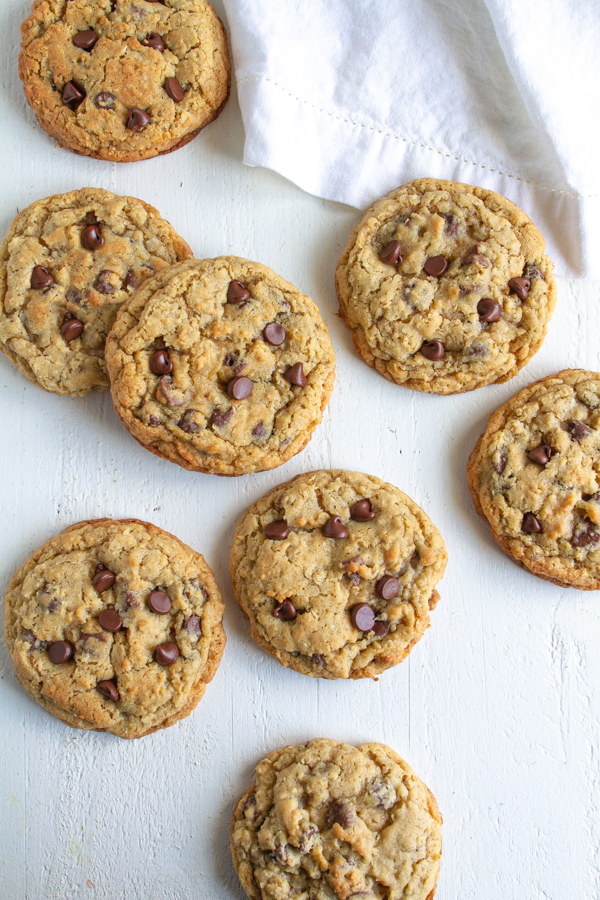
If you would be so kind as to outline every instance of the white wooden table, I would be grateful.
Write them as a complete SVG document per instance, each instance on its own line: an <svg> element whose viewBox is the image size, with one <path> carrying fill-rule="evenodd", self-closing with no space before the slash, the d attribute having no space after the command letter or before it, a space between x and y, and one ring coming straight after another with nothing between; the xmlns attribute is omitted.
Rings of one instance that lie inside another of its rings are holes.
<svg viewBox="0 0 600 900"><path fill-rule="evenodd" d="M436 794L446 823L438 900L592 900L599 896L600 601L597 594L560 589L519 569L494 545L472 506L465 478L466 459L490 412L528 382L566 367L600 368L599 320L600 283L559 281L559 304L546 343L525 372L511 383L448 399L422 395L391 385L356 356L348 332L337 317L333 277L336 260L359 213L309 196L275 174L241 165L243 131L235 94L217 122L186 148L162 159L121 166L80 158L60 148L43 133L26 105L16 70L20 22L29 10L28 0L4 0L0 8L0 228L3 235L17 211L40 197L88 185L137 196L155 205L188 241L198 257L235 254L265 263L315 298L330 329L338 357L336 386L326 417L306 450L279 470L232 480L194 474L144 452L118 423L108 393L75 400L46 394L29 383L3 356L0 360L2 523L1 587L36 547L71 523L100 516L139 517L165 528L205 554L225 595L228 644L220 669L195 714L170 729L130 743L108 735L71 730L38 707L16 682L3 641L0 650L0 732L2 743L0 806L0 900L228 900L242 896L229 856L228 835L233 802L250 781L255 761L278 746L322 735L351 742L384 741L406 758ZM301 472L320 467L342 467L374 473L404 489L428 512L446 539L450 560L431 628L406 661L374 681L344 683L313 680L285 669L255 646L230 590L226 561L234 522L244 508L276 484Z"/></svg>

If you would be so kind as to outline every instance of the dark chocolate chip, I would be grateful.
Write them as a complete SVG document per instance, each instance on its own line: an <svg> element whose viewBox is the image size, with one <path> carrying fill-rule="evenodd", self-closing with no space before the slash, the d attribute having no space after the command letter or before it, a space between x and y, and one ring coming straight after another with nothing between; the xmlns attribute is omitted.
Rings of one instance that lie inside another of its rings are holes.
<svg viewBox="0 0 600 900"><path fill-rule="evenodd" d="M282 325L273 321L267 325L263 330L262 334L265 341L273 346L280 346L285 340L286 336L286 332Z"/></svg>
<svg viewBox="0 0 600 900"><path fill-rule="evenodd" d="M69 107L70 109L75 110L79 107L85 98L86 94L75 82L70 81L65 84L62 95L63 104Z"/></svg>
<svg viewBox="0 0 600 900"><path fill-rule="evenodd" d="M210 421L213 426L219 428L225 427L232 417L234 412L232 407L224 412L222 412L216 409L213 410Z"/></svg>
<svg viewBox="0 0 600 900"><path fill-rule="evenodd" d="M350 515L353 520L360 522L364 522L372 520L376 514L369 499L363 499L356 502L350 509Z"/></svg>
<svg viewBox="0 0 600 900"><path fill-rule="evenodd" d="M442 360L445 354L445 349L443 343L438 340L434 340L430 341L424 342L420 349L420 351L424 357L432 361L438 361Z"/></svg>
<svg viewBox="0 0 600 900"><path fill-rule="evenodd" d="M290 532L290 529L287 523L283 520L277 520L266 525L264 532L267 538L271 540L285 540L288 536Z"/></svg>
<svg viewBox="0 0 600 900"><path fill-rule="evenodd" d="M149 365L151 372L157 375L165 375L170 374L173 370L173 364L167 351L163 349L154 352L150 359Z"/></svg>
<svg viewBox="0 0 600 900"><path fill-rule="evenodd" d="M155 613L159 615L164 615L169 613L172 607L171 600L167 594L158 590L153 590L148 597L147 602L148 607Z"/></svg>
<svg viewBox="0 0 600 900"><path fill-rule="evenodd" d="M262 421L259 421L256 426L252 430L251 435L259 440L265 437L267 433L267 429Z"/></svg>
<svg viewBox="0 0 600 900"><path fill-rule="evenodd" d="M116 96L108 91L100 91L94 98L94 105L99 109L114 111L115 107Z"/></svg>
<svg viewBox="0 0 600 900"><path fill-rule="evenodd" d="M504 450L502 450L499 455L496 463L495 468L498 474L502 474L505 468L507 460L507 452Z"/></svg>
<svg viewBox="0 0 600 900"><path fill-rule="evenodd" d="M61 328L61 335L66 342L71 342L82 334L84 328L83 323L76 319L71 314L67 314Z"/></svg>
<svg viewBox="0 0 600 900"><path fill-rule="evenodd" d="M155 49L163 53L165 49L165 45L160 35L156 32L152 32L147 34L145 38L141 40L142 45Z"/></svg>
<svg viewBox="0 0 600 900"><path fill-rule="evenodd" d="M138 282L137 276L133 269L128 269L125 278L124 282L126 287L135 290L137 286Z"/></svg>
<svg viewBox="0 0 600 900"><path fill-rule="evenodd" d="M55 282L55 280L47 268L39 265L33 268L32 272L30 285L32 289L39 290L45 290L52 286Z"/></svg>
<svg viewBox="0 0 600 900"><path fill-rule="evenodd" d="M339 800L333 802L330 806L327 815L327 821L330 828L337 823L342 829L347 830L354 824L355 816L352 808L348 802L344 800Z"/></svg>
<svg viewBox="0 0 600 900"><path fill-rule="evenodd" d="M115 274L109 270L102 270L98 275L94 282L93 286L100 294L109 294L113 292L117 289L115 285L111 284L108 277Z"/></svg>
<svg viewBox="0 0 600 900"><path fill-rule="evenodd" d="M379 258L382 263L392 266L396 266L402 263L402 258L401 254L402 252L401 243L396 240L392 240L385 245L379 254Z"/></svg>
<svg viewBox="0 0 600 900"><path fill-rule="evenodd" d="M288 381L290 384L302 387L306 386L308 382L303 370L303 363L296 363L288 369L286 371L283 375L284 379Z"/></svg>
<svg viewBox="0 0 600 900"><path fill-rule="evenodd" d="M516 294L520 300L525 301L527 298L531 284L529 278L520 277L509 280L508 285L510 292Z"/></svg>
<svg viewBox="0 0 600 900"><path fill-rule="evenodd" d="M113 680L105 680L97 683L96 689L99 694L106 699L116 702L120 699L119 692Z"/></svg>
<svg viewBox="0 0 600 900"><path fill-rule="evenodd" d="M584 423L578 420L567 422L567 429L570 433L573 439L579 441L587 437L591 432L591 428Z"/></svg>
<svg viewBox="0 0 600 900"><path fill-rule="evenodd" d="M600 539L600 534L594 530L594 526L590 519L586 517L581 524L581 526L570 540L572 545L579 548L589 546L594 546Z"/></svg>
<svg viewBox="0 0 600 900"><path fill-rule="evenodd" d="M125 600L127 608L132 608L136 609L140 607L140 602L136 594L132 591L127 591L126 593Z"/></svg>
<svg viewBox="0 0 600 900"><path fill-rule="evenodd" d="M170 98L175 102L179 102L185 97L185 91L179 82L175 77L168 77L165 82L165 91Z"/></svg>
<svg viewBox="0 0 600 900"><path fill-rule="evenodd" d="M349 537L349 531L347 527L339 516L331 516L324 525L321 530L323 535L328 538L337 539L345 539Z"/></svg>
<svg viewBox="0 0 600 900"><path fill-rule="evenodd" d="M390 629L390 622L386 621L376 621L373 627L373 631L376 636L381 637L387 635Z"/></svg>
<svg viewBox="0 0 600 900"><path fill-rule="evenodd" d="M191 615L187 620L185 624L186 631L191 635L201 635L201 621L199 616L195 615Z"/></svg>
<svg viewBox="0 0 600 900"><path fill-rule="evenodd" d="M253 384L251 380L244 376L235 376L229 383L227 387L228 394L234 399L240 401L248 398L252 394L253 388Z"/></svg>
<svg viewBox="0 0 600 900"><path fill-rule="evenodd" d="M81 239L81 243L84 248L93 251L100 247L104 244L105 240L98 223L94 223L87 226L82 233Z"/></svg>
<svg viewBox="0 0 600 900"><path fill-rule="evenodd" d="M135 132L140 132L148 125L151 120L151 116L145 111L139 108L135 107L129 110L126 125L127 128Z"/></svg>
<svg viewBox="0 0 600 900"><path fill-rule="evenodd" d="M377 595L385 600L390 600L398 595L400 587L398 579L390 575L386 575L379 579L376 586Z"/></svg>
<svg viewBox="0 0 600 900"><path fill-rule="evenodd" d="M98 39L96 32L92 30L84 30L86 31L81 31L76 34L73 39L73 44L79 48L90 51L94 46Z"/></svg>
<svg viewBox="0 0 600 900"><path fill-rule="evenodd" d="M457 233L459 224L459 220L457 216L453 214L443 214L442 217L445 221L445 232L450 236L454 237Z"/></svg>
<svg viewBox="0 0 600 900"><path fill-rule="evenodd" d="M236 280L232 280L229 284L227 292L227 303L232 304L237 304L248 301L251 297L250 293L244 284Z"/></svg>
<svg viewBox="0 0 600 900"><path fill-rule="evenodd" d="M531 450L528 454L528 458L532 461L543 466L545 466L549 461L552 455L552 448L548 445L542 445Z"/></svg>
<svg viewBox="0 0 600 900"><path fill-rule="evenodd" d="M540 523L536 517L533 513L526 513L523 518L522 525L522 532L527 534L540 533L542 529Z"/></svg>
<svg viewBox="0 0 600 900"><path fill-rule="evenodd" d="M178 427L186 433L192 434L200 430L200 425L194 421L193 416L197 414L198 411L194 409L188 409L180 419Z"/></svg>
<svg viewBox="0 0 600 900"><path fill-rule="evenodd" d="M66 641L56 641L51 644L48 649L48 655L51 662L56 665L61 664L71 659L74 653L74 649L72 644Z"/></svg>
<svg viewBox="0 0 600 900"><path fill-rule="evenodd" d="M155 660L160 666L167 667L172 665L176 662L180 655L179 650L176 644L172 642L163 642L156 647L154 655Z"/></svg>
<svg viewBox="0 0 600 900"><path fill-rule="evenodd" d="M435 256L433 257L429 257L425 262L423 266L424 271L429 275L435 277L439 277L448 269L448 262L443 256Z"/></svg>
<svg viewBox="0 0 600 900"><path fill-rule="evenodd" d="M477 310L480 321L487 323L491 323L499 321L502 316L502 308L498 302L490 298L482 298L477 305Z"/></svg>
<svg viewBox="0 0 600 900"><path fill-rule="evenodd" d="M99 614L98 621L101 627L108 632L115 633L119 631L123 626L121 617L117 611L113 609L105 609Z"/></svg>
<svg viewBox="0 0 600 900"><path fill-rule="evenodd" d="M462 258L461 266L466 266L476 264L483 268L490 268L490 261L484 254L480 252L477 245L468 251L468 253Z"/></svg>
<svg viewBox="0 0 600 900"><path fill-rule="evenodd" d="M350 613L352 623L357 630L364 632L372 631L375 623L375 615L373 610L368 603L359 603L351 608Z"/></svg>
<svg viewBox="0 0 600 900"><path fill-rule="evenodd" d="M296 609L290 600L285 600L273 608L272 615L275 617L287 621L294 620L297 616Z"/></svg>
<svg viewBox="0 0 600 900"><path fill-rule="evenodd" d="M93 586L100 594L113 586L115 579L115 574L104 568L98 568L93 579Z"/></svg>

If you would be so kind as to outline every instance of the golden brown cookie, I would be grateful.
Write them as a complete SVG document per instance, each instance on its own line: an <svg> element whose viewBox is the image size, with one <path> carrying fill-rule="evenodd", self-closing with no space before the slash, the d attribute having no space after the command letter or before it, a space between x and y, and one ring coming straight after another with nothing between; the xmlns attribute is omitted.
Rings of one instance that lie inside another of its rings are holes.
<svg viewBox="0 0 600 900"><path fill-rule="evenodd" d="M478 187L426 178L402 186L375 203L356 226L339 261L335 277L342 316L352 332L355 346L364 359L389 380L419 391L448 394L468 391L489 384L504 382L515 376L541 347L556 301L556 288L543 237L524 212L501 195Z"/></svg>
<svg viewBox="0 0 600 900"><path fill-rule="evenodd" d="M304 448L321 419L332 391L335 374L335 356L325 324L312 300L265 266L235 257L188 261L169 268L142 286L121 310L107 342L106 355L115 409L128 430L147 449L188 469L221 475L236 475L265 470L281 465Z"/></svg>
<svg viewBox="0 0 600 900"><path fill-rule="evenodd" d="M253 639L284 665L311 677L355 679L374 676L404 660L429 625L429 613L440 599L435 587L445 571L447 556L442 538L426 514L405 493L373 476L342 470L322 470L305 474L275 488L245 512L236 528L230 555L230 571L234 594L250 624Z"/></svg>
<svg viewBox="0 0 600 900"><path fill-rule="evenodd" d="M469 460L467 472L471 491L477 512L489 522L493 537L504 551L529 571L558 585L586 590L600 589L600 374L583 370L566 370L532 384L517 394L492 415Z"/></svg>
<svg viewBox="0 0 600 900"><path fill-rule="evenodd" d="M166 266L191 257L192 253L187 244L152 206L134 198L121 197L101 189L84 188L37 201L17 215L0 247L0 348L31 381L46 390L59 394L83 395L93 391L108 390L109 382L104 356L105 339L120 306L143 281Z"/></svg>
<svg viewBox="0 0 600 900"><path fill-rule="evenodd" d="M162 529L137 520L100 520L78 523L45 543L13 576L5 597L6 642L18 680L39 704L72 727L110 732L122 738L136 738L169 726L193 712L218 667L226 641L221 622L224 606L212 573L202 556Z"/></svg>
<svg viewBox="0 0 600 900"><path fill-rule="evenodd" d="M434 795L400 756L384 744L370 743L357 747L327 739L317 739L298 746L289 746L270 754L256 766L255 781L235 807L231 832L231 851L236 872L250 900L346 900L358 896L367 900L433 900L440 867L442 819Z"/></svg>
<svg viewBox="0 0 600 900"><path fill-rule="evenodd" d="M231 72L226 33L211 5L203 0L34 0L29 18L23 23L19 72L27 98L43 128L63 146L79 154L117 162L136 161L167 153L188 143L219 114L229 95Z"/></svg>

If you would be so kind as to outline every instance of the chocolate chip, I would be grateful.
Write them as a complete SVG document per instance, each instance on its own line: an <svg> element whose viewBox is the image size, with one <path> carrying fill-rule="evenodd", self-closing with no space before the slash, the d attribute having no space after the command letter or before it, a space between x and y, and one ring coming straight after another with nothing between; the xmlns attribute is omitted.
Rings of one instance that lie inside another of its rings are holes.
<svg viewBox="0 0 600 900"><path fill-rule="evenodd" d="M519 277L509 280L508 285L511 292L516 294L522 301L526 300L530 289L531 284L528 278Z"/></svg>
<svg viewBox="0 0 600 900"><path fill-rule="evenodd" d="M148 125L151 120L151 116L145 111L139 108L135 107L129 110L126 125L127 128L135 132L140 132Z"/></svg>
<svg viewBox="0 0 600 900"><path fill-rule="evenodd" d="M353 520L360 522L364 522L372 520L376 514L369 499L363 499L356 502L350 509L350 515Z"/></svg>
<svg viewBox="0 0 600 900"><path fill-rule="evenodd" d="M368 603L359 603L351 608L350 613L352 623L357 630L364 632L372 631L375 623L375 615L373 610Z"/></svg>
<svg viewBox="0 0 600 900"><path fill-rule="evenodd" d="M115 575L111 572L103 567L97 569L93 579L93 586L100 594L113 586L115 579Z"/></svg>
<svg viewBox="0 0 600 900"><path fill-rule="evenodd" d="M443 343L438 340L434 340L430 341L424 342L420 349L420 351L424 357L432 361L438 361L442 360L445 354L445 349Z"/></svg>
<svg viewBox="0 0 600 900"><path fill-rule="evenodd" d="M234 399L240 401L248 398L252 394L253 388L253 384L251 380L244 376L237 376L230 381L227 387L228 394Z"/></svg>
<svg viewBox="0 0 600 900"><path fill-rule="evenodd" d="M199 616L195 615L191 615L187 620L185 624L186 631L191 635L201 635L201 621Z"/></svg>
<svg viewBox="0 0 600 900"><path fill-rule="evenodd" d="M84 328L83 323L72 316L72 314L66 314L65 319L61 328L61 335L66 342L71 342L82 334Z"/></svg>
<svg viewBox="0 0 600 900"><path fill-rule="evenodd" d="M398 595L400 587L398 579L390 575L386 575L379 579L376 586L377 595L385 600L390 600Z"/></svg>
<svg viewBox="0 0 600 900"><path fill-rule="evenodd" d="M328 538L337 539L345 539L349 537L349 531L347 527L339 516L331 516L324 525L321 530L323 535Z"/></svg>
<svg viewBox="0 0 600 900"><path fill-rule="evenodd" d="M112 680L105 680L97 683L96 688L97 692L106 699L112 700L113 702L117 702L120 698L118 690L115 684Z"/></svg>
<svg viewBox="0 0 600 900"><path fill-rule="evenodd" d="M73 44L79 48L90 51L93 48L98 39L97 34L92 30L86 30L77 33L73 39Z"/></svg>
<svg viewBox="0 0 600 900"><path fill-rule="evenodd" d="M179 650L176 644L172 642L163 642L156 647L154 654L154 659L160 666L167 667L172 665L176 662L180 655Z"/></svg>
<svg viewBox="0 0 600 900"><path fill-rule="evenodd" d="M526 513L523 518L522 525L522 532L528 534L538 533L542 531L540 523L536 517L533 513Z"/></svg>
<svg viewBox="0 0 600 900"><path fill-rule="evenodd" d="M94 282L93 286L100 294L109 294L113 292L117 289L115 285L111 284L108 277L115 274L109 270L102 270L98 275Z"/></svg>
<svg viewBox="0 0 600 900"><path fill-rule="evenodd" d="M600 534L594 530L594 526L589 518L585 518L581 524L581 526L573 536L571 539L571 544L578 548L595 545L600 539Z"/></svg>
<svg viewBox="0 0 600 900"><path fill-rule="evenodd" d="M267 430L263 422L261 420L252 430L251 435L259 440L266 436Z"/></svg>
<svg viewBox="0 0 600 900"><path fill-rule="evenodd" d="M94 223L87 226L82 233L81 239L81 243L84 248L93 251L100 247L104 244L105 240L98 223Z"/></svg>
<svg viewBox="0 0 600 900"><path fill-rule="evenodd" d="M505 468L507 460L507 452L504 450L502 450L499 455L495 467L497 473L502 474Z"/></svg>
<svg viewBox="0 0 600 900"><path fill-rule="evenodd" d="M490 298L482 298L477 305L477 311L481 322L491 323L499 321L502 316L502 308L498 302Z"/></svg>
<svg viewBox="0 0 600 900"><path fill-rule="evenodd" d="M172 100L179 103L185 96L185 91L179 82L175 77L168 77L165 82L165 91Z"/></svg>
<svg viewBox="0 0 600 900"><path fill-rule="evenodd" d="M138 284L138 280L136 275L133 269L128 269L125 278L124 282L126 287L135 290Z"/></svg>
<svg viewBox="0 0 600 900"><path fill-rule="evenodd" d="M94 98L94 105L99 109L114 111L115 107L116 96L108 91L100 91Z"/></svg>
<svg viewBox="0 0 600 900"><path fill-rule="evenodd" d="M224 360L224 364L230 367L234 365L238 358L238 355L235 353L228 353Z"/></svg>
<svg viewBox="0 0 600 900"><path fill-rule="evenodd" d="M156 32L152 32L147 34L145 38L141 41L142 45L155 49L163 53L165 49L165 45L160 35Z"/></svg>
<svg viewBox="0 0 600 900"><path fill-rule="evenodd" d="M147 605L155 614L162 615L168 614L172 608L172 604L171 600L167 594L158 590L154 590L149 595L147 601Z"/></svg>
<svg viewBox="0 0 600 900"><path fill-rule="evenodd" d="M401 254L402 252L401 243L396 240L392 240L385 245L379 254L379 258L382 263L392 266L398 265L402 263L402 258Z"/></svg>
<svg viewBox="0 0 600 900"><path fill-rule="evenodd" d="M387 635L390 629L390 622L386 621L376 621L373 626L373 632L376 636L381 637Z"/></svg>
<svg viewBox="0 0 600 900"><path fill-rule="evenodd" d="M552 448L548 445L543 445L531 450L528 454L528 458L534 462L543 466L545 466L549 461L552 455Z"/></svg>
<svg viewBox="0 0 600 900"><path fill-rule="evenodd" d="M339 800L333 802L330 806L327 815L327 821L330 828L337 823L342 829L347 830L354 824L355 818L353 810L349 803L343 800Z"/></svg>
<svg viewBox="0 0 600 900"><path fill-rule="evenodd" d="M265 527L264 532L267 538L271 540L285 540L288 536L290 532L290 529L287 523L283 520L278 520L270 523Z"/></svg>
<svg viewBox="0 0 600 900"><path fill-rule="evenodd" d="M542 280L544 276L538 266L534 263L526 263L523 273L523 277L529 280L535 278L542 278Z"/></svg>
<svg viewBox="0 0 600 900"><path fill-rule="evenodd" d="M62 95L63 104L69 107L70 109L75 110L79 107L85 98L86 94L75 82L70 81L65 84Z"/></svg>
<svg viewBox="0 0 600 900"><path fill-rule="evenodd" d="M272 615L275 617L287 621L294 620L297 616L296 609L290 600L285 600L273 608Z"/></svg>
<svg viewBox="0 0 600 900"><path fill-rule="evenodd" d="M429 257L425 262L423 266L424 271L429 275L435 277L439 277L448 269L448 262L443 256L435 256L433 257Z"/></svg>
<svg viewBox="0 0 600 900"><path fill-rule="evenodd" d="M127 608L134 608L136 609L140 607L140 602L136 594L132 591L127 591L126 593L125 600Z"/></svg>
<svg viewBox="0 0 600 900"><path fill-rule="evenodd" d="M567 423L567 429L570 433L573 439L579 441L587 437L591 432L591 428L581 421L576 420Z"/></svg>
<svg viewBox="0 0 600 900"><path fill-rule="evenodd" d="M232 407L224 412L220 412L219 410L215 409L213 410L210 421L213 426L219 428L225 427L232 417L234 412Z"/></svg>
<svg viewBox="0 0 600 900"><path fill-rule="evenodd" d="M306 386L308 382L303 370L303 363L296 363L288 369L286 371L283 375L284 379L288 381L290 384L302 387Z"/></svg>
<svg viewBox="0 0 600 900"><path fill-rule="evenodd" d="M53 598L47 606L48 612L53 613L57 612L61 606L61 600L58 598Z"/></svg>
<svg viewBox="0 0 600 900"><path fill-rule="evenodd" d="M445 232L450 236L454 237L457 233L459 224L459 220L457 216L453 214L443 214L442 217L445 221Z"/></svg>
<svg viewBox="0 0 600 900"><path fill-rule="evenodd" d="M186 433L192 434L200 430L201 426L194 421L193 416L199 412L194 409L188 409L179 421L178 427Z"/></svg>
<svg viewBox="0 0 600 900"><path fill-rule="evenodd" d="M478 246L476 245L468 251L468 252L463 258L461 264L462 267L474 264L476 263L483 268L490 268L490 261L484 254L480 252Z"/></svg>
<svg viewBox="0 0 600 900"><path fill-rule="evenodd" d="M170 374L173 370L173 364L167 351L163 349L154 352L150 359L149 365L151 372L157 375L165 375Z"/></svg>
<svg viewBox="0 0 600 900"><path fill-rule="evenodd" d="M229 284L227 292L227 304L237 304L248 301L251 297L250 293L244 284L237 280L232 280Z"/></svg>
<svg viewBox="0 0 600 900"><path fill-rule="evenodd" d="M98 621L101 627L108 632L115 633L119 631L123 626L121 617L117 611L113 609L106 609L101 611L98 617Z"/></svg>
<svg viewBox="0 0 600 900"><path fill-rule="evenodd" d="M285 340L286 336L286 332L282 325L273 321L267 325L263 330L262 334L265 341L273 346L280 346Z"/></svg>
<svg viewBox="0 0 600 900"><path fill-rule="evenodd" d="M48 649L48 655L51 662L56 665L61 664L69 660L73 657L74 651L73 645L66 641L56 641L51 644Z"/></svg>
<svg viewBox="0 0 600 900"><path fill-rule="evenodd" d="M37 290L43 290L48 288L55 284L55 280L47 268L39 265L33 268L31 277L30 288Z"/></svg>

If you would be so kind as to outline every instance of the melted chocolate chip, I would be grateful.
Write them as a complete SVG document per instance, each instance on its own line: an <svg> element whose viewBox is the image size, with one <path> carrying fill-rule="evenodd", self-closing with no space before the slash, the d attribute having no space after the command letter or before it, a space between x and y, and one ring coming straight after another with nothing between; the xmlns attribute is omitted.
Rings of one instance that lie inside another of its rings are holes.
<svg viewBox="0 0 600 900"><path fill-rule="evenodd" d="M108 91L100 91L94 98L94 105L99 109L114 111L115 107L116 96Z"/></svg>
<svg viewBox="0 0 600 900"><path fill-rule="evenodd" d="M186 433L192 434L200 430L201 426L194 421L193 416L199 412L194 409L188 409L179 421L178 427Z"/></svg>
<svg viewBox="0 0 600 900"><path fill-rule="evenodd" d="M38 265L33 268L31 277L30 288L37 290L46 290L56 283L54 278L46 267L40 266Z"/></svg>
<svg viewBox="0 0 600 900"><path fill-rule="evenodd" d="M63 338L67 343L72 341L81 335L84 327L82 322L73 317L72 314L66 314L65 319L61 328L61 334Z"/></svg>
<svg viewBox="0 0 600 900"><path fill-rule="evenodd" d="M581 547L594 546L600 539L600 535L595 529L594 525L589 518L586 517L582 522L580 527L574 533L571 539L571 543L574 547L583 548Z"/></svg>
<svg viewBox="0 0 600 900"><path fill-rule="evenodd" d="M357 630L364 632L372 631L375 621L375 615L373 610L368 603L359 603L351 608L350 613L352 623Z"/></svg>
<svg viewBox="0 0 600 900"><path fill-rule="evenodd" d="M79 48L89 51L93 48L98 39L97 34L92 30L86 30L77 33L73 39L73 44Z"/></svg>
<svg viewBox="0 0 600 900"><path fill-rule="evenodd" d="M232 417L234 412L232 407L224 412L222 412L216 409L213 410L210 421L213 426L219 428L225 427Z"/></svg>
<svg viewBox="0 0 600 900"><path fill-rule="evenodd" d="M435 277L439 277L448 269L448 262L443 256L434 256L428 258L423 265L423 270L429 275Z"/></svg>
<svg viewBox="0 0 600 900"><path fill-rule="evenodd" d="M382 637L388 634L390 629L390 622L386 621L376 621L372 629L374 634L379 637Z"/></svg>
<svg viewBox="0 0 600 900"><path fill-rule="evenodd" d="M170 77L166 79L164 87L167 94L174 102L180 102L185 97L185 91L179 82L175 77Z"/></svg>
<svg viewBox="0 0 600 900"><path fill-rule="evenodd" d="M579 441L589 436L591 432L591 428L584 423L578 420L567 422L567 429L570 433L573 439Z"/></svg>
<svg viewBox="0 0 600 900"><path fill-rule="evenodd" d="M201 634L201 621L199 616L195 615L191 615L187 620L185 624L185 627L188 634L198 636Z"/></svg>
<svg viewBox="0 0 600 900"><path fill-rule="evenodd" d="M65 641L58 641L51 643L48 649L48 655L51 662L56 665L59 665L69 660L73 657L74 651L73 645L69 642Z"/></svg>
<svg viewBox="0 0 600 900"><path fill-rule="evenodd" d="M457 233L459 224L459 220L457 216L453 214L443 214L442 217L445 221L445 233L452 237L455 237Z"/></svg>
<svg viewBox="0 0 600 900"><path fill-rule="evenodd" d="M93 579L93 586L100 594L113 586L115 579L115 575L111 572L103 567L102 568L98 567Z"/></svg>
<svg viewBox="0 0 600 900"><path fill-rule="evenodd" d="M321 530L323 535L328 538L337 539L345 539L349 537L349 531L347 527L339 516L331 516L324 525Z"/></svg>
<svg viewBox="0 0 600 900"><path fill-rule="evenodd" d="M490 268L490 261L484 254L480 252L478 246L476 245L468 251L468 253L462 258L461 266L468 266L474 264L476 264L483 268Z"/></svg>
<svg viewBox="0 0 600 900"><path fill-rule="evenodd" d="M70 81L65 84L62 95L63 104L69 107L70 109L75 110L81 105L86 96L85 92L73 81Z"/></svg>
<svg viewBox="0 0 600 900"><path fill-rule="evenodd" d="M165 49L165 45L161 37L158 33L154 32L149 32L146 36L141 42L144 46L150 47L159 51L162 53Z"/></svg>
<svg viewBox="0 0 600 900"><path fill-rule="evenodd" d="M161 349L154 352L150 359L149 365L151 372L157 375L165 375L170 374L173 370L173 364L167 351L163 349Z"/></svg>
<svg viewBox="0 0 600 900"><path fill-rule="evenodd" d="M552 455L552 448L548 445L542 445L533 449L527 454L529 459L534 462L543 466L545 466L549 461Z"/></svg>
<svg viewBox="0 0 600 900"><path fill-rule="evenodd" d="M275 617L287 621L294 620L297 616L297 612L294 606L290 600L285 600L273 608L272 615Z"/></svg>
<svg viewBox="0 0 600 900"><path fill-rule="evenodd" d="M507 452L504 450L502 450L499 455L495 467L497 474L502 474L505 468L507 460Z"/></svg>
<svg viewBox="0 0 600 900"><path fill-rule="evenodd" d="M264 532L266 537L271 540L285 540L288 536L290 532L290 529L287 523L283 520L279 520L270 523L265 527Z"/></svg>
<svg viewBox="0 0 600 900"><path fill-rule="evenodd" d="M398 579L389 575L385 575L377 582L376 589L378 596L385 600L390 600L398 595L400 587Z"/></svg>
<svg viewBox="0 0 600 900"><path fill-rule="evenodd" d="M490 323L496 322L500 320L502 316L502 308L498 302L490 298L482 298L477 305L477 312L481 322Z"/></svg>
<svg viewBox="0 0 600 900"><path fill-rule="evenodd" d="M94 223L87 226L82 233L81 239L81 243L84 248L92 251L104 245L105 239L101 231L99 223Z"/></svg>
<svg viewBox="0 0 600 900"><path fill-rule="evenodd" d="M443 343L438 340L434 340L430 341L424 342L420 349L420 351L424 357L432 361L438 361L442 360L445 354L445 349Z"/></svg>
<svg viewBox="0 0 600 900"><path fill-rule="evenodd" d="M171 600L167 594L158 590L154 590L149 595L147 601L148 606L156 615L165 615L169 613L172 607L172 603Z"/></svg>
<svg viewBox="0 0 600 900"><path fill-rule="evenodd" d="M516 294L520 300L525 301L527 298L531 285L529 278L518 277L520 278L509 279L508 285L510 292Z"/></svg>
<svg viewBox="0 0 600 900"><path fill-rule="evenodd" d="M244 376L235 376L229 383L227 387L228 394L234 399L240 401L248 398L252 394L253 388L253 384L251 380Z"/></svg>
<svg viewBox="0 0 600 900"><path fill-rule="evenodd" d="M105 680L97 683L96 689L99 694L106 699L107 699L117 703L120 698L119 692L113 680Z"/></svg>
<svg viewBox="0 0 600 900"><path fill-rule="evenodd" d="M523 518L522 523L522 532L528 534L540 533L542 529L540 523L536 517L533 513L526 513Z"/></svg>
<svg viewBox="0 0 600 900"><path fill-rule="evenodd" d="M356 502L350 509L350 517L354 520L360 522L364 522L372 520L376 514L369 499L363 499Z"/></svg>
<svg viewBox="0 0 600 900"><path fill-rule="evenodd" d="M303 370L303 363L296 363L289 368L283 375L284 379L288 381L290 384L302 387L306 386L308 382Z"/></svg>
<svg viewBox="0 0 600 900"><path fill-rule="evenodd" d="M151 116L145 111L139 108L135 107L129 110L126 125L127 128L135 132L140 132L148 125L151 120Z"/></svg>
<svg viewBox="0 0 600 900"><path fill-rule="evenodd" d="M106 609L101 611L98 617L98 621L101 627L105 630L112 633L117 633L123 626L121 617L117 611L113 609Z"/></svg>
<svg viewBox="0 0 600 900"><path fill-rule="evenodd" d="M523 277L526 279L531 280L534 278L543 278L544 277L541 271L538 266L534 263L527 263L524 268Z"/></svg>
<svg viewBox="0 0 600 900"><path fill-rule="evenodd" d="M337 823L342 829L347 830L354 824L355 816L352 808L348 802L344 800L339 800L333 802L330 806L327 815L327 822L330 827Z"/></svg>
<svg viewBox="0 0 600 900"><path fill-rule="evenodd" d="M109 270L102 270L98 275L93 284L94 288L101 294L108 294L112 293L117 289L115 285L111 284L108 277L115 274Z"/></svg>
<svg viewBox="0 0 600 900"><path fill-rule="evenodd" d="M382 263L392 266L396 266L402 264L402 258L401 254L402 252L401 243L396 240L392 240L383 247L379 255L379 258Z"/></svg>
<svg viewBox="0 0 600 900"><path fill-rule="evenodd" d="M245 302L251 299L250 292L242 282L233 279L229 284L227 292L227 304L237 304Z"/></svg>
<svg viewBox="0 0 600 900"><path fill-rule="evenodd" d="M263 422L259 421L255 427L253 428L251 433L253 437L254 437L258 440L260 440L266 436L267 430Z"/></svg>
<svg viewBox="0 0 600 900"><path fill-rule="evenodd" d="M126 287L135 290L138 284L138 280L136 275L133 269L128 269L125 278L124 283Z"/></svg>
<svg viewBox="0 0 600 900"><path fill-rule="evenodd" d="M262 334L265 341L273 346L279 346L284 343L286 336L286 332L282 325L273 321L267 325L263 330Z"/></svg>

